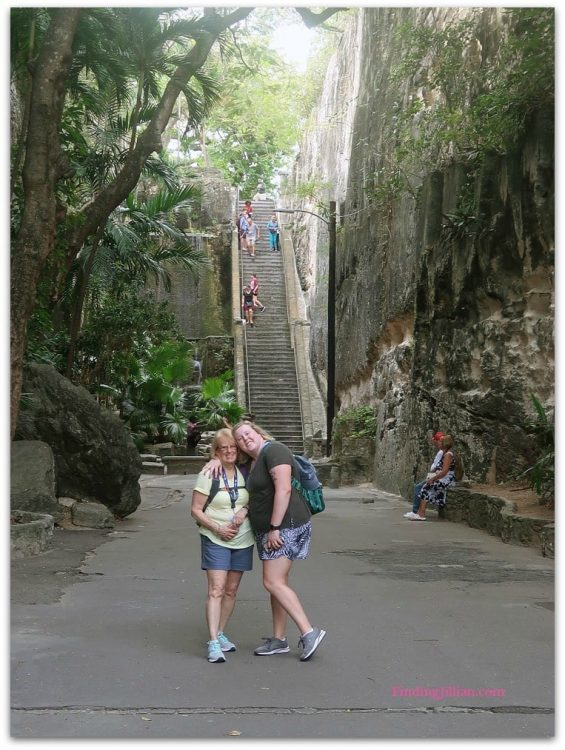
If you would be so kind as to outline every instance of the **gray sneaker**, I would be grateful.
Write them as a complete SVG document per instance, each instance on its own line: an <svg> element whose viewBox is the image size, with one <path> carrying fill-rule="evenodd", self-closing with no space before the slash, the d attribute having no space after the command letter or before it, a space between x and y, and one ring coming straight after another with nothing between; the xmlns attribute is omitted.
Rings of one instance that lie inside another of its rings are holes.
<svg viewBox="0 0 565 750"><path fill-rule="evenodd" d="M289 652L289 647L287 639L279 639L270 637L261 639L266 642L254 650L254 655L270 655Z"/></svg>
<svg viewBox="0 0 565 750"><path fill-rule="evenodd" d="M316 628L315 627L312 631L302 636L299 641L299 645L302 644L303 648L303 652L300 658L303 661L308 660L314 653L326 634L326 631Z"/></svg>

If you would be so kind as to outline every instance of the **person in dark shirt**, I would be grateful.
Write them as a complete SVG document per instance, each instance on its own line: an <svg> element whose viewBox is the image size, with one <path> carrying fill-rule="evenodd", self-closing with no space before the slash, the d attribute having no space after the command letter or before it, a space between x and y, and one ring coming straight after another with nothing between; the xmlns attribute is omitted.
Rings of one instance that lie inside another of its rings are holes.
<svg viewBox="0 0 565 750"><path fill-rule="evenodd" d="M291 484L292 477L298 478L298 471L289 448L282 443L270 440L268 434L253 422L243 421L233 427L233 435L241 451L252 457L253 461L248 480L248 488L250 496L249 519L256 536L257 551L263 564L263 584L270 595L273 623L273 636L265 639L265 643L254 651L255 655L270 655L289 651L286 632L288 616L294 621L301 634L300 642L303 648L301 660L305 661L311 657L325 636L327 631L312 626L295 591L287 583L293 560L307 558L311 535L311 513L301 495Z"/></svg>
<svg viewBox="0 0 565 750"><path fill-rule="evenodd" d="M241 302L244 319L251 327L254 327L254 321L253 317L254 309L254 298L253 293L249 285L245 285L243 289L242 298Z"/></svg>
<svg viewBox="0 0 565 750"><path fill-rule="evenodd" d="M187 451L188 455L195 455L197 446L201 437L201 431L198 424L197 418L194 416L189 416L186 432L187 432Z"/></svg>
<svg viewBox="0 0 565 750"><path fill-rule="evenodd" d="M299 642L303 649L300 659L305 661L311 658L325 636L327 631L312 626L296 593L287 583L293 561L307 558L311 535L311 513L302 496L291 484L292 477L298 479L298 472L291 450L283 443L273 440L261 427L245 419L233 427L233 435L241 453L248 455L252 460L247 486L249 493L249 519L255 535L258 554L263 564L263 584L270 595L273 624L273 635L263 639L265 643L254 650L255 655L271 655L289 652L287 630L288 616L294 621L301 635ZM213 459L202 469L213 474L219 471L218 462Z"/></svg>

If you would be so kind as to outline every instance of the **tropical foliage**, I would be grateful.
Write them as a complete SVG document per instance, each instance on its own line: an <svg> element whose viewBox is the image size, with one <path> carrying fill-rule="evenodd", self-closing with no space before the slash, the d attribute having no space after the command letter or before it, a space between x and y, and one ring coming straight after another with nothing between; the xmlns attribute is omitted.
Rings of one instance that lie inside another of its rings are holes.
<svg viewBox="0 0 565 750"><path fill-rule="evenodd" d="M233 371L228 371L219 377L205 379L202 384L202 389L196 401L196 410L199 423L205 425L210 429L217 429L224 426L224 419L233 424L237 423L245 410L236 401L235 392L231 383L233 379Z"/></svg>
<svg viewBox="0 0 565 750"><path fill-rule="evenodd" d="M531 399L535 414L535 419L529 426L529 430L532 435L538 456L534 464L521 474L519 478L526 478L532 488L540 498L540 503L552 507L554 506L555 488L555 449L554 426L554 415L546 410L535 395L531 393Z"/></svg>
<svg viewBox="0 0 565 750"><path fill-rule="evenodd" d="M395 43L400 46L402 62L390 74L399 85L417 78L418 84L409 86L415 93L411 99L398 105L390 131L393 142L388 160L380 165L367 183L367 192L377 205L384 206L404 193L414 194L419 164L444 164L455 161L466 164L470 173L478 170L488 154L510 152L523 135L533 112L553 108L555 87L554 58L555 13L553 8L507 8L493 11L492 24L499 26L498 37L503 41L492 50L487 25L479 26L473 16L456 19L442 26L406 23L398 27Z"/></svg>
<svg viewBox="0 0 565 750"><path fill-rule="evenodd" d="M368 437L374 439L376 434L377 424L376 416L374 408L370 406L359 406L342 411L336 418L337 425L347 425L348 431L348 436L353 438Z"/></svg>
<svg viewBox="0 0 565 750"><path fill-rule="evenodd" d="M150 347L141 358L129 357L127 361L122 388L101 385L100 390L112 399L119 409L120 413L139 447L145 442L163 437L177 443L183 442L186 436L186 424L188 417L185 407L186 396L182 387L177 384L187 379L191 364L189 344L183 342L168 342L164 344Z"/></svg>
<svg viewBox="0 0 565 750"><path fill-rule="evenodd" d="M167 282L167 267L178 262L197 273L206 260L195 251L181 226L190 226L190 207L197 195L190 176L171 165L163 140L175 108L184 110L185 137L200 138L205 122L211 121L217 139L245 141L257 156L239 152L224 161L227 171L242 158L250 165L245 175L235 167L234 177L249 185L271 165L277 167L280 150L288 147L295 133L276 106L292 82L272 56L253 81L270 79L264 97L248 91L245 78L253 76L265 47L242 36L242 47L235 32L252 13L260 19L261 13L250 7L165 9L144 7L22 8L11 9L11 89L12 107L11 200L12 261L11 266L11 434L15 433L25 356L49 362L94 390L109 376L108 388L123 392L123 383L135 383L132 352L145 363L155 343L174 342L167 325L160 331L141 331L140 312L147 314L148 328L163 320L163 311L138 298L145 280L150 274ZM236 112L237 99L226 95L230 85L223 64L231 60L252 124ZM325 22L336 10L316 12L301 7L298 12L310 27ZM175 430L172 418L183 409L168 398L165 405L170 434ZM233 105L234 126L223 118L224 109ZM217 42L224 57L209 58ZM176 222L177 212L184 211L183 224ZM118 321L119 330L111 331L111 320ZM213 104L221 104L213 122Z"/></svg>
<svg viewBox="0 0 565 750"><path fill-rule="evenodd" d="M253 196L260 181L270 190L273 186L276 173L298 140L300 103L300 79L275 51L269 47L267 37L255 36L241 39L237 47L225 52L221 59L214 60L214 70L221 83L221 93L219 105L213 108L205 124L206 149L210 163L219 168L233 185L239 187L242 195Z"/></svg>
<svg viewBox="0 0 565 750"><path fill-rule="evenodd" d="M134 224L132 196L141 177L153 174L171 193L180 188L165 159L160 159L161 139L176 101L182 95L193 122L203 118L217 94L215 83L203 67L210 50L225 31L251 13L250 7L231 11L197 10L180 16L173 11L147 8L67 8L59 9L24 8L12 10L12 84L22 104L19 120L15 118L11 169L13 250L11 284L12 426L15 430L28 326L39 286L57 327L70 326L73 338L82 324L81 308L86 291L83 285L101 245L113 250L120 244L110 226L112 213L122 206L132 215L121 223ZM69 287L69 273L76 298L72 321L65 315L64 296ZM72 356L66 366L72 372Z"/></svg>

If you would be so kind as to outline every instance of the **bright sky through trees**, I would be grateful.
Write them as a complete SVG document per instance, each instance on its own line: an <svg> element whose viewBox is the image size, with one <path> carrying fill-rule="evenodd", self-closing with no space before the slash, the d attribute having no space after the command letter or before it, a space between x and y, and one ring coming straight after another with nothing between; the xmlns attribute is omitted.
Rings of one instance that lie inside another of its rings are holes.
<svg viewBox="0 0 565 750"><path fill-rule="evenodd" d="M306 28L303 23L299 22L295 24L288 24L282 25L273 32L272 37L272 45L288 62L296 67L297 72L305 72L311 46L316 34L316 30Z"/></svg>

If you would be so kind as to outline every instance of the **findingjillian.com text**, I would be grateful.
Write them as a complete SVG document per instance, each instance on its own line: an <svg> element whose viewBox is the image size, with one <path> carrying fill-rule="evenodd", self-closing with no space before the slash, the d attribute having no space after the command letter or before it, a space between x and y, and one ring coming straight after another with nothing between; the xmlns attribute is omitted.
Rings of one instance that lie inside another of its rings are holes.
<svg viewBox="0 0 565 750"><path fill-rule="evenodd" d="M422 686L408 687L397 685L391 686L391 696L395 698L414 697L420 697L431 698L437 701L442 701L448 698L464 698L505 697L507 691L503 688L472 688L453 685L427 686Z"/></svg>

